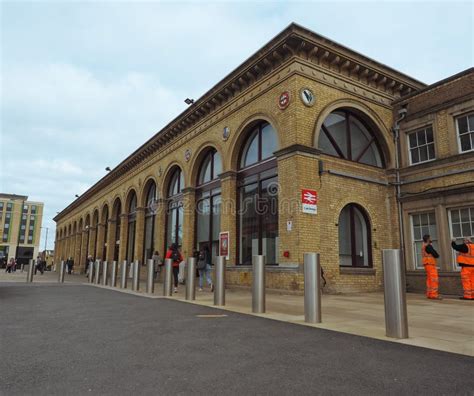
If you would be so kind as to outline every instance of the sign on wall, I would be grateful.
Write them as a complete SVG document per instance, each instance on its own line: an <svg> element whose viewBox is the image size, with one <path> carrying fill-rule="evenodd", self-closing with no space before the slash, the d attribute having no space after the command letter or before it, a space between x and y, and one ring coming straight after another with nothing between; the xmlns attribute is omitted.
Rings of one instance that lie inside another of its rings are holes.
<svg viewBox="0 0 474 396"><path fill-rule="evenodd" d="M219 255L221 256L225 256L228 261L229 257L229 246L230 240L228 231L224 232L220 232L219 235Z"/></svg>
<svg viewBox="0 0 474 396"><path fill-rule="evenodd" d="M313 214L317 214L317 206L318 200L317 191L308 189L302 189L302 194L301 198L302 210L303 213Z"/></svg>

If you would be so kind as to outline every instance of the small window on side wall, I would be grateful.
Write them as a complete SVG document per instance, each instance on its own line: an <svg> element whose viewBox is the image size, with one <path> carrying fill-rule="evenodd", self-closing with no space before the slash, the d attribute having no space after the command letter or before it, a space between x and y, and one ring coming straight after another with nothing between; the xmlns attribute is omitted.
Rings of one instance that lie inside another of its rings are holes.
<svg viewBox="0 0 474 396"><path fill-rule="evenodd" d="M460 152L466 152L474 150L474 112L466 115L458 117L456 120L456 126Z"/></svg>
<svg viewBox="0 0 474 396"><path fill-rule="evenodd" d="M408 134L408 140L410 161L410 165L431 161L435 159L435 147L434 142L433 131L431 127L428 127L412 132Z"/></svg>

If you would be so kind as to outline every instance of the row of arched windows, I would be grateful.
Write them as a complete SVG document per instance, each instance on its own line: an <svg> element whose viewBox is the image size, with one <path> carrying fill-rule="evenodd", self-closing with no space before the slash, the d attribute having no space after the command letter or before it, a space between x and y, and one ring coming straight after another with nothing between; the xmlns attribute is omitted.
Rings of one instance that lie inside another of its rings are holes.
<svg viewBox="0 0 474 396"><path fill-rule="evenodd" d="M278 182L277 161L274 154L278 149L277 135L272 125L264 121L252 123L247 130L238 161L237 182L237 233L237 263L250 266L253 254L264 254L268 264L278 264ZM373 129L358 113L345 109L332 112L323 122L319 136L318 146L323 153L344 159L378 167L384 167L385 162ZM218 254L218 241L220 229L221 205L221 185L219 176L222 171L221 155L212 147L205 154L201 160L196 182L196 203L195 248L200 249L207 245L213 258ZM184 217L183 202L184 174L176 165L172 170L165 191L166 218L164 246L155 246L155 212L153 207L157 199L157 189L154 181L149 181L146 188L143 260L150 258L155 250L167 247L174 243L181 247L183 239L183 225ZM339 220L339 250L341 266L371 267L370 231L369 219L364 209L356 205L348 205L341 212ZM126 259L131 262L135 254L137 196L133 191L125 209L128 217ZM116 227L115 236L114 259L118 260L121 230L120 216L122 212L120 199L113 203L112 214ZM107 207L101 216L107 242L109 212ZM99 215L94 213L93 225L97 224ZM95 234L95 249L97 249L97 232ZM86 218L85 226L90 225L90 219ZM101 256L105 257L106 243Z"/></svg>

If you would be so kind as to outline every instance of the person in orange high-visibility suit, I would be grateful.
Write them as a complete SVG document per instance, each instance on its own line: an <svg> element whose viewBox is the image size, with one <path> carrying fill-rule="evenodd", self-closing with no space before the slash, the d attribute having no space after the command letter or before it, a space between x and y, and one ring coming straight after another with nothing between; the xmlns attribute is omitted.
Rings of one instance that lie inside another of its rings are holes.
<svg viewBox="0 0 474 396"><path fill-rule="evenodd" d="M436 263L436 259L439 258L439 255L433 247L432 242L430 235L423 235L423 242L421 254L422 258L422 263L424 266L426 273L426 297L429 299L443 299L439 296L438 287L439 283L438 274Z"/></svg>
<svg viewBox="0 0 474 396"><path fill-rule="evenodd" d="M474 300L474 245L469 238L464 238L463 244L456 244L455 240L452 240L452 248L458 252L457 258L457 262L461 269L461 279L463 290L463 297L460 297L460 299L467 300Z"/></svg>

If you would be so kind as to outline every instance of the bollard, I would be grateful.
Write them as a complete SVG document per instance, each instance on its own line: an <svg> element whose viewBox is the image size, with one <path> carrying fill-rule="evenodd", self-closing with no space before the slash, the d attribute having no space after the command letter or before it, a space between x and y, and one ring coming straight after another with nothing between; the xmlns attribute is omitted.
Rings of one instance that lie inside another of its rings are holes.
<svg viewBox="0 0 474 396"><path fill-rule="evenodd" d="M171 296L172 294L172 259L165 259L165 263L164 267L165 271L164 273L163 290L163 295L166 296Z"/></svg>
<svg viewBox="0 0 474 396"><path fill-rule="evenodd" d="M29 265L28 269L27 278L26 282L29 283L33 282L34 273L34 269L35 263L33 259L30 259L29 261Z"/></svg>
<svg viewBox="0 0 474 396"><path fill-rule="evenodd" d="M384 249L383 254L384 295L386 336L394 338L408 338L408 327L405 282L405 274L401 259L400 250L396 249Z"/></svg>
<svg viewBox="0 0 474 396"><path fill-rule="evenodd" d="M217 256L215 267L214 293L214 306L225 306L225 276L226 256Z"/></svg>
<svg viewBox="0 0 474 396"><path fill-rule="evenodd" d="M305 322L310 323L321 323L321 275L320 258L319 253L304 253L304 304Z"/></svg>
<svg viewBox="0 0 474 396"><path fill-rule="evenodd" d="M96 260L95 263L95 284L99 284L100 278L100 260Z"/></svg>
<svg viewBox="0 0 474 396"><path fill-rule="evenodd" d="M112 287L116 287L117 277L117 261L113 261L112 264L111 269L110 282L110 286Z"/></svg>
<svg viewBox="0 0 474 396"><path fill-rule="evenodd" d="M60 264L60 268L59 272L58 281L60 283L64 283L65 272L65 266L66 266L64 261L61 261Z"/></svg>
<svg viewBox="0 0 474 396"><path fill-rule="evenodd" d="M147 277L147 284L146 291L149 295L154 293L154 260L152 259L148 259L147 262L147 272L148 270Z"/></svg>
<svg viewBox="0 0 474 396"><path fill-rule="evenodd" d="M23 274L24 270L24 265L22 262L20 269L21 267L21 271Z"/></svg>
<svg viewBox="0 0 474 396"><path fill-rule="evenodd" d="M187 265L186 267L187 271L186 275L186 279L185 300L196 300L196 261L197 261L196 257L189 257L187 261Z"/></svg>
<svg viewBox="0 0 474 396"><path fill-rule="evenodd" d="M139 260L134 260L136 261L132 263L133 270L132 273L132 290L135 291L139 291L139 280L140 264Z"/></svg>
<svg viewBox="0 0 474 396"><path fill-rule="evenodd" d="M108 270L108 263L107 261L103 261L102 266L102 284L103 286L107 286Z"/></svg>
<svg viewBox="0 0 474 396"><path fill-rule="evenodd" d="M121 287L122 289L126 289L127 287L127 262L125 259L122 263L121 268Z"/></svg>
<svg viewBox="0 0 474 396"><path fill-rule="evenodd" d="M261 255L254 255L252 258L253 275L252 286L252 313L265 313L265 256Z"/></svg>

